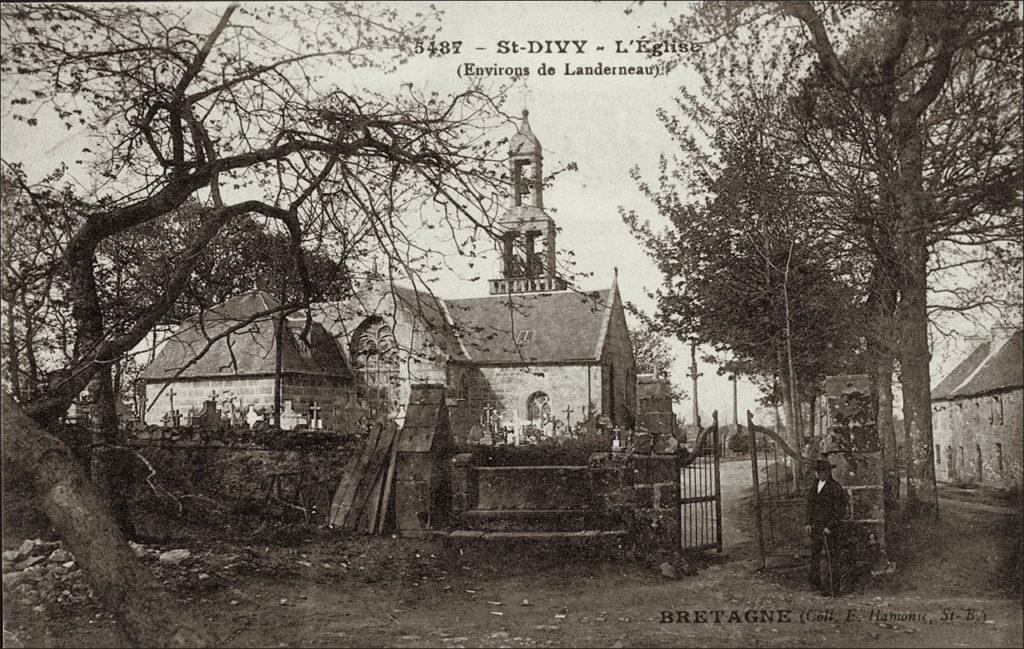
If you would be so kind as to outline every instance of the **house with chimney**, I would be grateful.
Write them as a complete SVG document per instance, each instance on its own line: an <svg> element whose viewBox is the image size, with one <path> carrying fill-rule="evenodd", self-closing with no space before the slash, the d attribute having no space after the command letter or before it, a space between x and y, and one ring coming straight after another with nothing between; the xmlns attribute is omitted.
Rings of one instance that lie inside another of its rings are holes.
<svg viewBox="0 0 1024 649"><path fill-rule="evenodd" d="M995 326L987 339L973 339L969 353L932 391L934 458L937 480L1009 488L1021 483L1024 452L1024 335L1019 327Z"/></svg>

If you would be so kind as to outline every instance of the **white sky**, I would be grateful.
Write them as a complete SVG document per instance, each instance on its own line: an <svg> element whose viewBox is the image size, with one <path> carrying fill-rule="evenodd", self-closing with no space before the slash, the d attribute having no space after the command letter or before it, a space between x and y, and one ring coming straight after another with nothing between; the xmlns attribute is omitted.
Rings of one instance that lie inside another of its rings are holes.
<svg viewBox="0 0 1024 649"><path fill-rule="evenodd" d="M428 83L441 92L455 91L467 84L455 74L459 64L529 66L532 72L523 87L514 89L508 111L517 114L525 102L530 110L530 124L544 147L546 171L576 161L579 172L563 174L545 194L545 203L560 227L559 247L575 250L577 271L592 271L595 276L581 283L583 290L610 286L615 265L618 269L621 294L650 312L654 305L645 293L658 287L661 277L619 217L618 208L624 206L658 223L654 209L641 197L627 171L634 165L653 175L659 155L672 147L654 112L659 107L671 107L677 89L693 81L684 65L664 77L562 76L563 63L631 65L649 64L645 55L611 55L615 39L627 40L647 35L650 27L686 9L683 5L578 2L452 3L436 3L446 14L436 40L463 40L462 55L433 58L421 56L384 79L352 75L355 80L384 89L397 89L404 82ZM25 162L31 177L42 175L62 160L71 161L79 157L81 133L45 128L28 129L11 121L6 89L2 96L4 137L1 146L4 160ZM721 423L732 422L732 385L711 366L699 362L701 413L706 423L712 410L719 409ZM529 40L587 39L590 53L585 55L496 54L496 42L501 39L523 43ZM467 269L462 277L443 275L433 289L441 296L464 297L487 295L486 281L469 282L464 279L478 273ZM964 351L962 344L936 350L933 366L933 385ZM672 343L679 359L671 378L689 392L692 384L686 376L689 353L680 343ZM756 409L757 389L742 379L739 384L739 414ZM560 74L540 77L534 73L542 62L555 66ZM423 9L424 4L404 3L398 9L410 14ZM691 404L688 400L677 410L690 421ZM486 280L495 264L490 260L480 265ZM605 45L606 52L594 52L596 45Z"/></svg>

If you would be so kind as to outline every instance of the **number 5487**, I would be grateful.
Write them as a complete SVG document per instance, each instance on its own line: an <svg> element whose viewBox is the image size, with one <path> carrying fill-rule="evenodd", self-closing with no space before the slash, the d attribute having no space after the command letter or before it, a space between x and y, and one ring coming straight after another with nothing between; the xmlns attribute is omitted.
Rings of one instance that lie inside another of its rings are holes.
<svg viewBox="0 0 1024 649"><path fill-rule="evenodd" d="M413 51L417 54L428 53L432 55L459 54L463 43L462 41L449 41L445 40L439 41L430 40L428 41L417 41L413 47Z"/></svg>

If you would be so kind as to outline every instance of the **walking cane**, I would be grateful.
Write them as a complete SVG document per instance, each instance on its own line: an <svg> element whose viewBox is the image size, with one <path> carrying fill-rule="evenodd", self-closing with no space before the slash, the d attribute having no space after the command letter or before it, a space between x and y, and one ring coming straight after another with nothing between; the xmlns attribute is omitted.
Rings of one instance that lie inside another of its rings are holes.
<svg viewBox="0 0 1024 649"><path fill-rule="evenodd" d="M828 540L829 534L823 534L823 539L827 563L829 575L830 591L830 599L834 599L835 593L833 573L832 563Z"/></svg>

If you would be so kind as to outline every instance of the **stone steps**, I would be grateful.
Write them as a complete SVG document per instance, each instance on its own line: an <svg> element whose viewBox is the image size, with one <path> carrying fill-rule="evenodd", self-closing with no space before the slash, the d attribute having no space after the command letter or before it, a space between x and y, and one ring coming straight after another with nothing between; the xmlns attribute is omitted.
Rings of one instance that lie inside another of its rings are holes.
<svg viewBox="0 0 1024 649"><path fill-rule="evenodd" d="M470 529L499 532L520 532L581 531L594 527L594 512L585 509L573 510L494 510L477 509L468 511L463 514L464 525Z"/></svg>
<svg viewBox="0 0 1024 649"><path fill-rule="evenodd" d="M623 529L613 529L609 530L551 531L507 531L503 532L478 530L453 530L448 535L449 539L467 541L502 542L576 543L584 544L618 540L627 536L627 531Z"/></svg>

